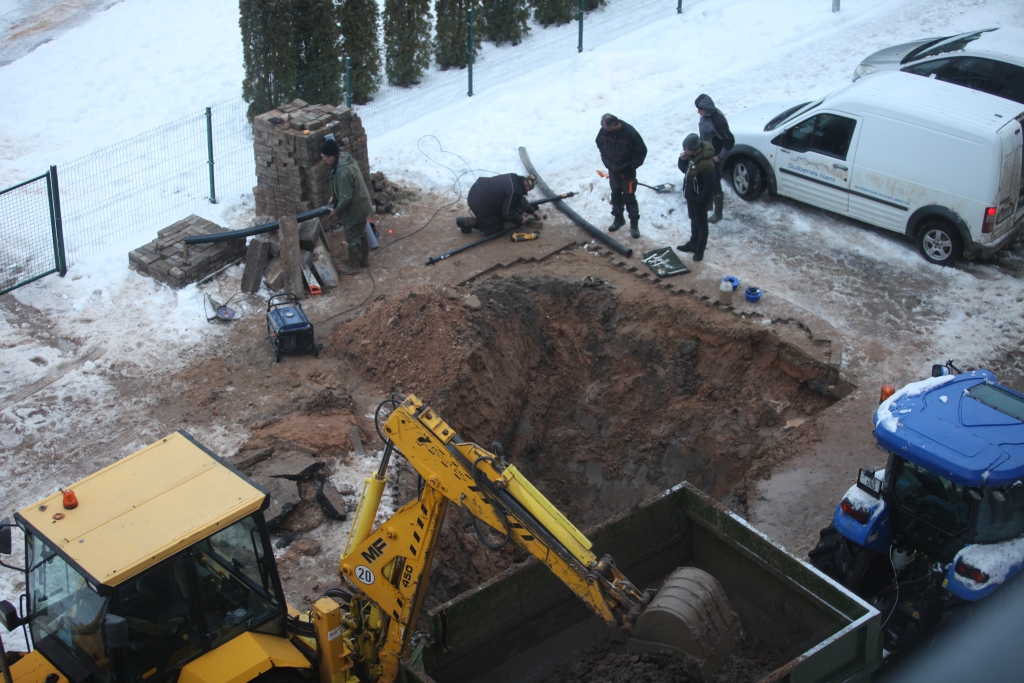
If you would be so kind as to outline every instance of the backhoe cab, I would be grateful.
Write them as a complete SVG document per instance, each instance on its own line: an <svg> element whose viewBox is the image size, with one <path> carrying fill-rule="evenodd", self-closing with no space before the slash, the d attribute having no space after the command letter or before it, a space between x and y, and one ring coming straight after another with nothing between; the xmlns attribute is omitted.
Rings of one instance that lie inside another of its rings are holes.
<svg viewBox="0 0 1024 683"><path fill-rule="evenodd" d="M33 651L22 656L11 654L13 683L122 683L174 681L217 683L211 673L222 648L245 634L245 642L234 645L239 666L251 666L257 675L274 665L309 668L309 661L284 637L287 610L262 513L269 501L266 493L180 431L80 481L72 489L78 505L68 509L60 492L16 513L15 521L25 534L26 593L23 614L7 601L0 609L7 630L26 627Z"/></svg>

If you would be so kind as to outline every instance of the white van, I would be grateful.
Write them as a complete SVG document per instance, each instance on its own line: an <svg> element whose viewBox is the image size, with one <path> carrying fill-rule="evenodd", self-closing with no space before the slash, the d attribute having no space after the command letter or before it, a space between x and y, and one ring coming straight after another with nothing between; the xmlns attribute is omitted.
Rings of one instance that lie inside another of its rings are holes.
<svg viewBox="0 0 1024 683"><path fill-rule="evenodd" d="M747 110L729 120L737 143L723 158L725 172L739 196L754 201L764 189L915 238L926 260L946 266L960 257L987 258L1009 243L1024 224L1024 155L1022 151L1024 104L952 84L899 72L885 72L861 79L819 101L793 106L764 104Z"/></svg>

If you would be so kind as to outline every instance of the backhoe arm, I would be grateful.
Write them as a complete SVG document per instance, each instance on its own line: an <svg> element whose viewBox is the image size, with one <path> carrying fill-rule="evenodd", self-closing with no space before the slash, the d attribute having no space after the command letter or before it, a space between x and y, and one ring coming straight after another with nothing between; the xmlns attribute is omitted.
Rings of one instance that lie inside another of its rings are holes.
<svg viewBox="0 0 1024 683"><path fill-rule="evenodd" d="M340 560L340 573L377 605L387 621L387 636L379 649L381 681L390 681L398 675L399 659L408 655L409 642L426 589L430 567L448 501L456 503L505 538L496 548L511 539L545 564L577 595L609 623L628 630L647 600L616 568L611 557L597 558L591 551L591 542L512 466L504 463L502 458L471 443L462 441L451 427L412 394L393 410L383 429L388 441L384 462L376 475L369 480L345 555ZM393 448L403 454L425 482L422 494L370 532L377 504L365 505L367 499L380 501L373 488L383 486L383 473Z"/></svg>

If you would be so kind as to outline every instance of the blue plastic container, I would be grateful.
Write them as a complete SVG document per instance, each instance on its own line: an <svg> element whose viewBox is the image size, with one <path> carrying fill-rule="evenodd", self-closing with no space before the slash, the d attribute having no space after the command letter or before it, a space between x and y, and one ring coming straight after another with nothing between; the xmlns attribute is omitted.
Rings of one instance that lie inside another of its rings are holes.
<svg viewBox="0 0 1024 683"><path fill-rule="evenodd" d="M727 282L731 284L734 291L739 287L740 283L740 279L734 276L728 275L722 277L722 281Z"/></svg>
<svg viewBox="0 0 1024 683"><path fill-rule="evenodd" d="M758 302L761 297L763 292L760 288L754 287L748 287L745 291L745 297L748 302L754 303Z"/></svg>

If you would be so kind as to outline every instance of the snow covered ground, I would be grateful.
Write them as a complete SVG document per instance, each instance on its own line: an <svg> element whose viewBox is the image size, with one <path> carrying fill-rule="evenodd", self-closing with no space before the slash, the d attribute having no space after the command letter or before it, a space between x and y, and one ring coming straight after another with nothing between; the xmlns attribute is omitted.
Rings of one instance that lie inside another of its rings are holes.
<svg viewBox="0 0 1024 683"><path fill-rule="evenodd" d="M639 129L651 151L639 177L646 183L679 182L675 163L683 137L696 129L695 96L708 92L726 115L761 102L818 97L847 83L860 59L878 49L910 39L1000 25L1024 26L1024 5L1017 0L846 0L835 15L828 0L687 0L683 13L643 26L593 50L555 62L437 110L370 141L371 165L393 179L444 193L451 187L451 176L421 151L462 171L461 161L436 147L459 155L481 173L519 171L518 146L525 145L548 183L560 191L576 190L573 207L599 225L608 220L607 185L594 173L601 165L593 142L601 113L613 112ZM765 301L777 296L830 322L848 339L847 362L859 372L869 367L899 383L919 378L931 361L953 356L970 367L1018 350L1024 335L1024 258L1016 251L995 262L941 269L927 264L913 246L898 237L784 200L746 204L727 192L726 220L713 228L704 267L711 274L731 273L765 289ZM0 188L95 150L240 94L242 67L236 0L124 0L92 3L92 18L47 28L50 40L0 69ZM143 232L78 261L63 280L53 275L0 299L0 517L52 489L28 463L15 463L10 453L26 442L52 455L67 447L81 425L131 411L98 361L125 377L164 373L180 366L218 328L205 324L201 297L210 290L223 302L237 278L173 292L126 269L126 252L154 236ZM640 194L642 248L680 244L689 233L680 196ZM251 216L251 196L196 210L224 226L238 226ZM0 30L9 30L34 2L0 0ZM0 572L0 598L18 595L17 574ZM245 435L228 432L208 437L228 453ZM44 409L17 401L37 387L53 407ZM139 446L128 433L105 457L116 458ZM546 43L540 29L519 50ZM49 7L86 6L83 2L47 0ZM60 469L48 469L46 481L63 481ZM58 367L61 381L46 385Z"/></svg>

